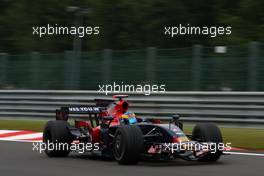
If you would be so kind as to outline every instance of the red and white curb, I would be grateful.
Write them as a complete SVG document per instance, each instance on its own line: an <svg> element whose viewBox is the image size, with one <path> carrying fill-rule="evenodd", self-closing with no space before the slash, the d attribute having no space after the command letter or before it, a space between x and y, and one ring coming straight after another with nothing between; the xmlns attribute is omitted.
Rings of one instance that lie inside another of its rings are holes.
<svg viewBox="0 0 264 176"><path fill-rule="evenodd" d="M23 131L17 130L0 130L0 141L8 141L25 142L41 142L42 140L42 132L37 132L22 130Z"/></svg>

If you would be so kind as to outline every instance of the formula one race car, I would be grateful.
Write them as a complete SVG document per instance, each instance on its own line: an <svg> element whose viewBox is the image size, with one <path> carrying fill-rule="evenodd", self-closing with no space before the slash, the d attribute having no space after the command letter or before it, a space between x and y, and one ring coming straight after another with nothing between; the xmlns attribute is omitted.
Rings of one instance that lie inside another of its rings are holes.
<svg viewBox="0 0 264 176"><path fill-rule="evenodd" d="M182 131L183 126L179 119L179 115L173 115L167 123L163 123L159 120L155 118L144 118L138 117L133 113L128 111L129 103L123 99L128 95L116 95L112 97L119 100L116 101L111 99L95 99L96 106L78 106L66 107L56 110L56 120L48 122L44 128L43 137L43 142L46 144L51 143L55 144L64 143L70 146L77 143L91 144L92 148L98 150L92 150L86 151L92 154L98 154L102 156L114 158L120 164L137 164L138 161L145 158L149 158L161 160L172 160L178 158L191 161L217 161L222 154L222 150L216 147L222 142L222 136L218 127L212 123L202 123L195 126L191 135L187 135ZM60 157L67 156L71 150L67 147L58 149L53 147L52 149L46 149L45 152L49 157ZM71 125L67 122L70 115L75 116L75 125Z"/></svg>

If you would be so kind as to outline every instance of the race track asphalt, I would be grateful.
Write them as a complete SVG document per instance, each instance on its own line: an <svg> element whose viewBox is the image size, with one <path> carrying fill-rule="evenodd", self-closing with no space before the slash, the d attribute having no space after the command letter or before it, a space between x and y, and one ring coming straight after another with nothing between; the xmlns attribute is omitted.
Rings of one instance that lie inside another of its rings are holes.
<svg viewBox="0 0 264 176"><path fill-rule="evenodd" d="M218 162L214 163L188 162L189 161L178 160L170 162L141 162L135 166L120 166L115 161L109 160L102 160L98 157L91 157L86 155L72 154L66 158L49 158L44 155L32 150L32 143L25 143L0 141L0 176L54 176L52 175L61 176L88 176L90 175L97 176L165 176L169 175L182 176L190 176L194 175L201 176L245 176L243 175L252 176L264 176L264 157L256 156L227 155L223 156Z"/></svg>

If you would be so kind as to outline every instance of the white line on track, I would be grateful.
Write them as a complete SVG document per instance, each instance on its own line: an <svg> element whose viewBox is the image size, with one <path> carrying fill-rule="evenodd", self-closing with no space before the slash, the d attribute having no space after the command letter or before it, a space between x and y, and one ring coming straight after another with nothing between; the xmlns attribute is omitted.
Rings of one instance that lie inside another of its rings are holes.
<svg viewBox="0 0 264 176"><path fill-rule="evenodd" d="M5 140L7 139L0 139L0 141L5 141L18 142L26 142L30 143L37 142L42 142L42 140L21 140L11 139Z"/></svg>
<svg viewBox="0 0 264 176"><path fill-rule="evenodd" d="M260 156L264 157L264 154L256 153L252 153L238 152L223 152L226 154L230 154L234 155L232 154L236 155L240 155L253 156Z"/></svg>

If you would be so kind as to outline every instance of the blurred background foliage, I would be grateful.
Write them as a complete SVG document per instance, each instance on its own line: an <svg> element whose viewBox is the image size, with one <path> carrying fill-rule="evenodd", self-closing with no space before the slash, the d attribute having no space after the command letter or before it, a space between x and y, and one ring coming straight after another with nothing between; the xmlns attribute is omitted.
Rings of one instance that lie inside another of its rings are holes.
<svg viewBox="0 0 264 176"><path fill-rule="evenodd" d="M114 49L137 49L149 46L154 46L160 48L167 48L186 47L195 44L201 44L209 46L216 45L232 45L244 43L254 40L259 41L263 41L264 37L264 0L184 0L136 0L64 0L0 0L0 52L15 53L25 53L33 51L38 51L43 53L60 52L72 49L73 36L46 36L42 38L32 35L32 26L38 26L49 25L73 26L74 15L66 10L68 6L78 6L82 8L90 8L93 12L84 16L84 25L89 26L100 26L100 36L91 36L83 38L83 50L99 50L107 48ZM185 36L170 38L164 36L164 26L178 26L180 23L195 26L232 26L232 35L213 38L202 36Z"/></svg>

